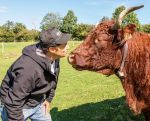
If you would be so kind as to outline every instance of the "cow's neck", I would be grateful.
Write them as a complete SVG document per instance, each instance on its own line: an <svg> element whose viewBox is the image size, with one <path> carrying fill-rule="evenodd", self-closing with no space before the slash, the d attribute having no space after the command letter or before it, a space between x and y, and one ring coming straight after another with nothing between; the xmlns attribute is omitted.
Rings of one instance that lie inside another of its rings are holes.
<svg viewBox="0 0 150 121"><path fill-rule="evenodd" d="M121 53L122 57L120 66L117 72L116 73L118 77L122 80L125 78L125 74L123 70L124 70L124 66L125 66L126 59L128 52L128 45L126 41L124 45L123 45L121 49Z"/></svg>

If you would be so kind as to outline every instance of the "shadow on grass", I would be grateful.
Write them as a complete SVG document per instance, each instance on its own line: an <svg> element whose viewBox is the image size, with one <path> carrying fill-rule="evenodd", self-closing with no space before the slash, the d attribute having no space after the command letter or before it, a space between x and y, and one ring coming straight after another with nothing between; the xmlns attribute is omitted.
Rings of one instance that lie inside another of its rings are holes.
<svg viewBox="0 0 150 121"><path fill-rule="evenodd" d="M130 111L125 102L125 97L119 97L121 98L114 99L110 99L95 103L89 103L81 105L67 109L65 109L60 111L59 112L57 108L53 108L51 111L51 113L53 121L144 121L144 119L142 115L136 116L135 117L131 111Z"/></svg>

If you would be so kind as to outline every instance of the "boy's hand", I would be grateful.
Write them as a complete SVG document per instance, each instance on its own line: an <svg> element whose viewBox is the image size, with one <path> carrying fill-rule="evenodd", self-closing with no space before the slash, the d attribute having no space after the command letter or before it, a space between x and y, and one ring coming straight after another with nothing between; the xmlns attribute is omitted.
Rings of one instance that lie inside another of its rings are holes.
<svg viewBox="0 0 150 121"><path fill-rule="evenodd" d="M50 112L50 103L49 102L45 100L43 104L45 107L45 114Z"/></svg>

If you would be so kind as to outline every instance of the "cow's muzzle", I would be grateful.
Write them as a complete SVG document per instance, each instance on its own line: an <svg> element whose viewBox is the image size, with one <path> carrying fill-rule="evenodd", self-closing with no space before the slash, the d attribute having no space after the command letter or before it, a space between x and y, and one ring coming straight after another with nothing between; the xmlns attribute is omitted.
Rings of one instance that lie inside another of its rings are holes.
<svg viewBox="0 0 150 121"><path fill-rule="evenodd" d="M74 63L75 65L75 55L73 54L69 54L68 58L68 62L73 65Z"/></svg>

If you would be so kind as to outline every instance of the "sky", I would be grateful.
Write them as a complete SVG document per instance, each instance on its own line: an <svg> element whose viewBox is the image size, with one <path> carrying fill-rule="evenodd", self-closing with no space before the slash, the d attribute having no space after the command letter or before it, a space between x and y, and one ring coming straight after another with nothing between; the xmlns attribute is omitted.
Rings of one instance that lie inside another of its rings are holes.
<svg viewBox="0 0 150 121"><path fill-rule="evenodd" d="M145 24L150 24L150 0L73 0L45 0L0 0L0 25L2 25L7 22L6 21L10 20L10 21L23 23L29 29L39 29L40 28L40 24L44 16L48 13L54 13L58 14L62 17L63 17L67 14L68 10L72 10L77 18L78 18L78 23L95 24L100 21L103 16L112 17L112 14L117 7L121 5L128 7L140 5L144 5L144 8L135 11L140 22L140 23Z"/></svg>

